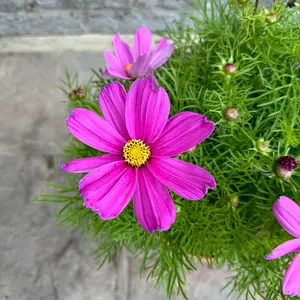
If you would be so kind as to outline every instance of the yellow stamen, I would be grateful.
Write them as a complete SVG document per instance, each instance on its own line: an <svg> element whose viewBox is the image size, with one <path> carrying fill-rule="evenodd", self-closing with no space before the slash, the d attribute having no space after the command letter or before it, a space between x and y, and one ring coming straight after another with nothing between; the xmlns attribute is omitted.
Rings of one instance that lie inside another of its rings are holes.
<svg viewBox="0 0 300 300"><path fill-rule="evenodd" d="M126 65L124 69L126 73L127 72L128 72L132 65L133 64L130 64Z"/></svg>
<svg viewBox="0 0 300 300"><path fill-rule="evenodd" d="M151 153L150 151L150 147L145 144L140 140L134 139L129 141L125 144L125 145L123 149L123 158L124 156L126 162L132 166L135 167L139 167L145 164L149 158Z"/></svg>

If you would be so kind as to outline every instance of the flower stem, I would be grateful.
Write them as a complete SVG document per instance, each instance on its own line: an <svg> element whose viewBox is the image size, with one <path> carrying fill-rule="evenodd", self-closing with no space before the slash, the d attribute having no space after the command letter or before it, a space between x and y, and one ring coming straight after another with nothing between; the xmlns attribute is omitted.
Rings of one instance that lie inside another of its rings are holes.
<svg viewBox="0 0 300 300"><path fill-rule="evenodd" d="M256 0L255 3L255 11L256 13L259 5L259 0Z"/></svg>

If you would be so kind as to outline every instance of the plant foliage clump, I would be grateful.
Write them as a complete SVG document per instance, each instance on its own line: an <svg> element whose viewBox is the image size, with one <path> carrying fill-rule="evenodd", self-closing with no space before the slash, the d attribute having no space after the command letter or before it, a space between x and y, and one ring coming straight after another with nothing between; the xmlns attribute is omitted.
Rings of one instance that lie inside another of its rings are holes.
<svg viewBox="0 0 300 300"><path fill-rule="evenodd" d="M289 235L279 226L272 213L272 205L282 194L300 202L300 173L297 168L290 179L284 181L274 173L275 162L281 155L291 155L299 159L300 151L300 25L296 8L290 9L278 4L273 6L272 13L276 15L276 22L268 22L269 13L264 9L256 9L252 3L244 4L233 3L222 4L214 0L207 2L197 0L193 15L189 15L189 25L179 24L167 29L167 37L174 41L175 51L168 63L155 74L159 84L167 90L171 103L171 115L187 110L203 114L216 123L214 134L192 152L180 155L181 159L199 165L209 171L216 179L218 189L209 191L202 201L187 201L172 193L172 197L176 205L177 217L170 230L151 234L142 229L135 218L131 204L116 219L104 221L96 214L82 205L83 199L79 196L77 185L82 175L68 175L66 187L50 183L58 191L52 195L41 195L40 201L60 202L64 204L58 213L59 223L68 223L74 228L80 225L97 243L97 256L102 265L113 258L123 247L141 258L141 271L147 270L149 278L153 278L157 284L163 284L169 297L174 293L185 294L184 288L186 272L197 269L195 263L204 258L215 267L223 263L237 272L228 283L232 290L253 299L260 297L267 299L288 298L282 294L281 283L284 271L293 257L287 256L275 261L267 261L263 258L276 246L289 239ZM84 107L101 114L97 101L99 91L106 83L98 70L94 70L94 80L83 86L84 96L72 97L69 102L69 108ZM70 137L63 156L64 161L80 157L98 156L99 152ZM67 76L66 93L79 87L75 85L76 77ZM227 116L228 108L234 108L236 113L233 119ZM132 82L126 82L127 89Z"/></svg>

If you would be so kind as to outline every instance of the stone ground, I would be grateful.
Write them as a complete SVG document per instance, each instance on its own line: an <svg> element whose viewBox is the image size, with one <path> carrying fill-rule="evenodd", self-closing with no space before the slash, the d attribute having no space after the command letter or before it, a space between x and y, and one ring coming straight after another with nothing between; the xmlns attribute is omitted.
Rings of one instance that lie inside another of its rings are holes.
<svg viewBox="0 0 300 300"><path fill-rule="evenodd" d="M18 53L18 49L7 54L0 39L0 87L1 93L0 130L0 206L0 300L86 300L128 300L153 299L158 300L166 298L161 290L153 290L151 282L146 283L144 278L139 278L139 260L124 252L110 264L97 271L98 262L93 259L89 242L82 239L80 231L68 232L65 227L55 227L54 206L44 204L33 204L32 201L38 193L50 191L44 184L43 180L52 180L56 182L63 182L63 172L59 170L58 165L61 150L67 136L65 118L67 114L64 97L58 88L60 78L64 77L65 65L72 72L79 71L81 81L86 81L90 76L89 67L100 67L104 63L102 53L87 51L76 52L64 51L57 52L53 51L38 53ZM226 293L220 291L230 273L226 271L210 269L200 265L198 271L188 275L187 293L190 300L216 300L226 299ZM236 299L235 295L229 299ZM173 299L182 299L180 296Z"/></svg>

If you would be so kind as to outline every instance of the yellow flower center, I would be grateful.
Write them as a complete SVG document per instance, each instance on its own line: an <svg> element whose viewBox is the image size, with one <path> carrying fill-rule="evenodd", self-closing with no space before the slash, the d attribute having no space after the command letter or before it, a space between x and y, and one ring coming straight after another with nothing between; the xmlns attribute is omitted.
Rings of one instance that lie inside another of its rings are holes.
<svg viewBox="0 0 300 300"><path fill-rule="evenodd" d="M130 64L126 65L124 69L126 73L127 72L128 72L132 65L133 64Z"/></svg>
<svg viewBox="0 0 300 300"><path fill-rule="evenodd" d="M126 162L132 166L135 167L139 167L145 164L149 158L151 153L150 151L150 147L145 144L140 140L134 139L129 141L125 144L125 145L123 149L123 158L124 156Z"/></svg>

